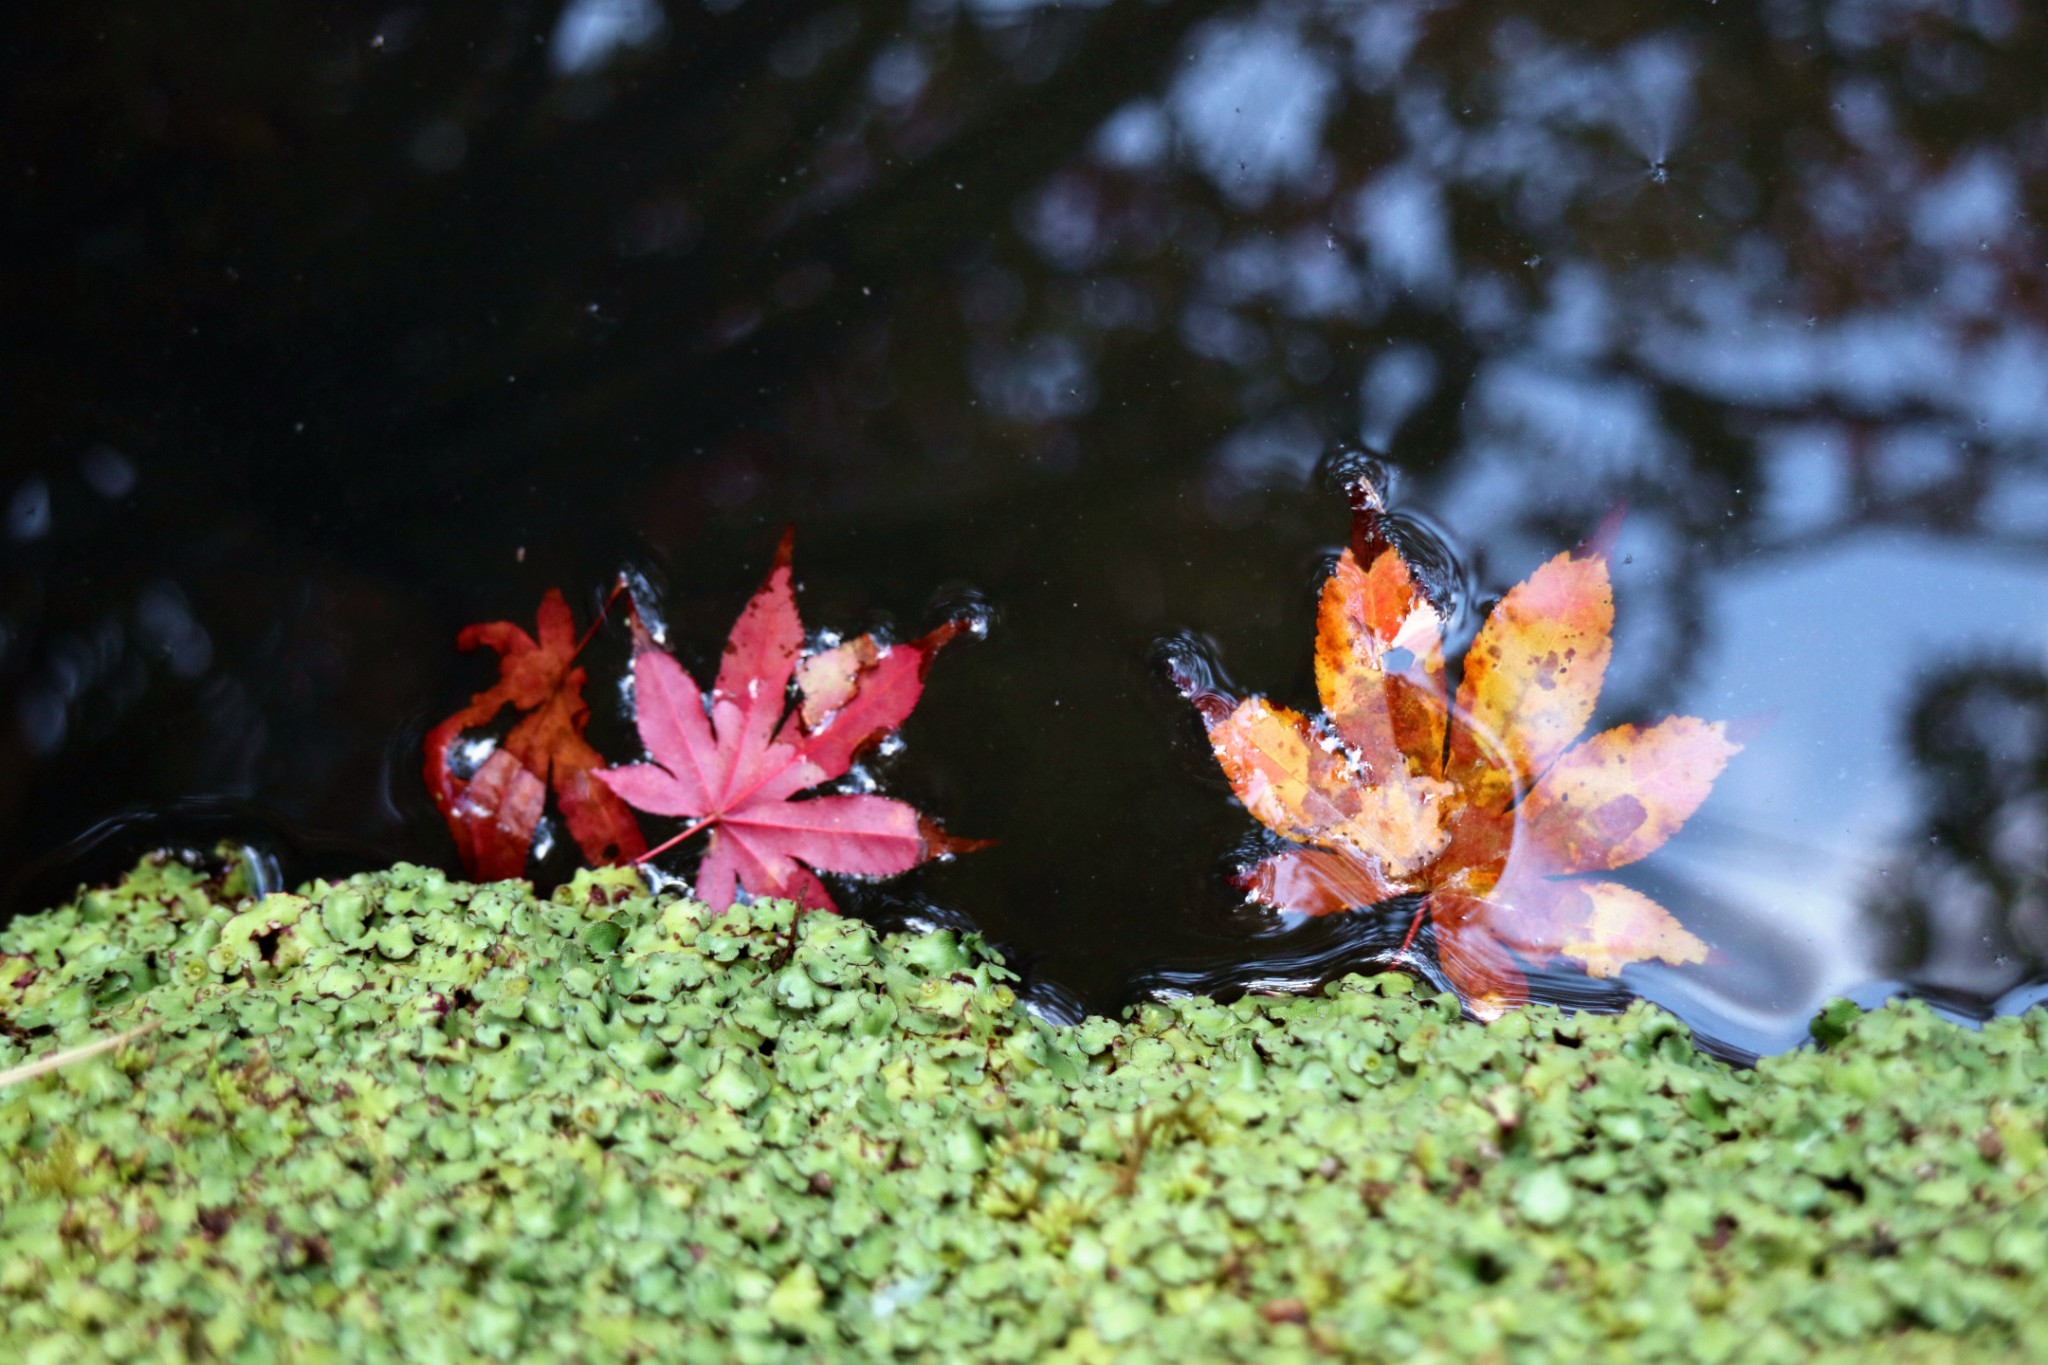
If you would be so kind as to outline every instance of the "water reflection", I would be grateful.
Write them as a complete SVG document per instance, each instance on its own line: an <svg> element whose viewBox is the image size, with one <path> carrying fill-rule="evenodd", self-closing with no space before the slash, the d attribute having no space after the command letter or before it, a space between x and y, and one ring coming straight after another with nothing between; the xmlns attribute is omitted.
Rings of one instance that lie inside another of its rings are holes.
<svg viewBox="0 0 2048 1365"><path fill-rule="evenodd" d="M556 73L567 76L594 72L602 69L615 55L651 44L663 34L667 19L657 0L572 0L563 6L555 22L549 48L550 65Z"/></svg>
<svg viewBox="0 0 2048 1365"><path fill-rule="evenodd" d="M1201 972L1244 954L1209 858L1237 828L1142 662L1161 632L1198 622L1277 691L1301 657L1318 558L1343 532L1308 476L1324 451L1362 441L1392 453L1405 509L1440 532L1481 604L1625 500L1632 510L1615 565L1624 621L1600 725L1669 712L1774 716L1656 894L1712 930L1726 960L1644 983L1720 1028L1788 1038L1819 992L1899 976L1970 996L2039 970L2016 931L1955 930L2033 913L2015 835L2028 795L1949 812L1921 711L1992 704L1963 683L2040 664L2048 533L2048 269L2038 91L2048 20L2011 0L1539 7L1505 0L721 3L595 0L207 21L89 2L10 14L8 144L18 152L27 238L3 270L18 374L0 574L0 838L18 862L132 805L222 793L413 856L446 859L431 811L387 755L477 683L446 641L554 585L586 591L628 562L666 579L678 648L710 650L771 526L801 521L825 617L917 621L934 584L971 581L1004 609L1005 628L929 696L895 781L1006 841L921 883L1098 1001L1140 966ZM1970 753L2025 766L2025 740L1986 730Z"/></svg>
<svg viewBox="0 0 2048 1365"><path fill-rule="evenodd" d="M1868 887L1874 921L1888 932L1880 941L1886 967L1918 989L1949 999L1987 1001L2040 976L2048 965L2048 675L2038 663L2016 663L1993 658L1964 659L1923 679L1908 713L1907 739L1919 780L1921 813L1917 848Z"/></svg>

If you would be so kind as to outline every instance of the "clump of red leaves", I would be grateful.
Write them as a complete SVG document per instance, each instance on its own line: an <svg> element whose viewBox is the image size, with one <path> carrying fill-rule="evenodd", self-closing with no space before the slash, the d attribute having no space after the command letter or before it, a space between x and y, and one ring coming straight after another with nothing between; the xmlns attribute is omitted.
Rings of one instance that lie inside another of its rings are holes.
<svg viewBox="0 0 2048 1365"><path fill-rule="evenodd" d="M500 655L500 680L427 734L425 776L470 875L485 880L522 875L550 785L582 854L594 863L643 861L701 832L708 840L695 880L698 897L723 910L739 893L790 898L812 909L835 909L817 871L881 878L985 844L947 836L934 822L904 802L860 792L802 795L847 775L857 758L902 724L917 704L932 657L971 624L957 619L908 644L865 636L807 654L791 582L791 538L785 534L766 582L746 606L727 643L718 677L707 695L634 617L635 720L651 761L612 769L584 737L589 714L573 618L560 593L550 590L540 608L537 639L509 621L469 627L457 638L460 648L490 647ZM512 730L467 781L455 775L451 753L462 732L490 724L509 705L523 714ZM650 854L632 809L692 822Z"/></svg>

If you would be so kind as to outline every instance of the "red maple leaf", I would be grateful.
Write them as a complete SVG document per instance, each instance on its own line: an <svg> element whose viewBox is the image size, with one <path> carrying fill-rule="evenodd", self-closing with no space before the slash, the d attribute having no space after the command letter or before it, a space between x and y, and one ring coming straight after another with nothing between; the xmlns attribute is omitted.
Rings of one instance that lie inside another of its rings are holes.
<svg viewBox="0 0 2048 1365"><path fill-rule="evenodd" d="M936 856L982 848L984 842L951 838L909 804L870 794L826 794L793 801L799 793L846 775L859 754L905 720L920 699L931 658L968 623L954 620L912 643L886 644L869 635L802 657L804 636L791 585L791 536L784 534L770 575L743 611L727 642L718 678L707 698L689 674L636 624L635 695L639 733L653 762L600 771L599 779L639 811L691 819L691 826L645 856L651 857L701 831L709 835L694 887L699 898L717 910L730 906L739 888L758 896L785 897L813 909L836 909L814 870L880 878L904 872Z"/></svg>
<svg viewBox="0 0 2048 1365"><path fill-rule="evenodd" d="M425 742L425 780L453 835L466 871L480 881L521 876L550 783L570 832L589 862L633 861L645 851L645 841L630 810L609 788L591 779L605 761L583 737L590 711L581 694L587 674L573 662L580 649L570 609L559 590L549 589L538 611L538 640L507 621L468 626L458 635L458 649L488 647L500 656L500 679L427 734ZM449 752L463 731L490 723L508 705L525 714L468 781L454 775Z"/></svg>

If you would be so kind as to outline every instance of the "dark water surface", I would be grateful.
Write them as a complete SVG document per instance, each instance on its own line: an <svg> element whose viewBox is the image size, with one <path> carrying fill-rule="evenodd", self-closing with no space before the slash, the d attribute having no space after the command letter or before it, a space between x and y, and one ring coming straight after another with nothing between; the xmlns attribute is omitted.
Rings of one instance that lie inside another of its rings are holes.
<svg viewBox="0 0 2048 1365"><path fill-rule="evenodd" d="M1912 987L1968 1012L2029 1001L2048 972L2048 237L2048 16L2023 0L1875 0L1537 4L711 0L317 7L79 2L13 7L0 23L0 140L14 244L0 265L7 398L0 489L0 843L19 907L153 841L236 835L276 851L283 874L453 853L417 776L419 734L491 675L452 646L463 623L530 614L556 584L587 610L623 566L654 578L686 664L708 663L788 522L811 625L920 629L971 590L997 612L989 640L945 657L885 776L890 788L1001 847L914 875L877 896L970 915L1045 980L1101 1006L1134 992L1313 976L1399 934L1367 916L1294 929L1251 921L1217 874L1251 829L1151 661L1163 636L1202 631L1241 683L1307 705L1315 584L1346 518L1312 469L1346 444L1386 450L1398 509L1447 546L1460 623L1625 499L1615 663L1597 724L1677 713L1771 718L1678 839L1628 874L1719 950L1705 968L1632 968L1626 980L1733 1048L1787 1043L1822 996ZM600 747L624 760L635 746L610 702L624 647L615 633L592 646ZM83 860L58 852L108 818L143 811Z"/></svg>

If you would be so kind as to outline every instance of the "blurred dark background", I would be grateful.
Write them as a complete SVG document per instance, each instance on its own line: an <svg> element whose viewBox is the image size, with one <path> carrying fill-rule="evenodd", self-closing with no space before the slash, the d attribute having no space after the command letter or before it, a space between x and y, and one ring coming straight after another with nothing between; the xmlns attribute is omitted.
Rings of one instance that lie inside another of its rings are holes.
<svg viewBox="0 0 2048 1365"><path fill-rule="evenodd" d="M1640 878L1722 951L1705 970L1632 972L1630 982L1729 1036L1777 1037L1826 991L1903 983L1979 1009L2048 966L2037 919L2048 826L1999 811L2040 808L2040 670L2048 658L2047 18L2022 0L1764 0L1751 4L929 0L588 0L435 6L76 3L0 17L0 149L14 231L0 271L6 402L0 480L0 866L21 905L83 876L73 841L122 816L104 857L181 829L279 843L309 868L453 857L417 776L419 734L491 676L452 644L465 622L530 616L549 585L589 610L622 568L655 582L685 663L708 663L788 523L812 627L920 629L971 592L997 613L989 641L943 658L886 782L996 848L869 895L972 916L1035 971L1099 1004L1158 966L1261 981L1304 959L1300 932L1247 918L1215 876L1248 827L1148 660L1170 632L1204 631L1241 683L1306 702L1314 587L1345 516L1311 471L1343 446L1384 451L1406 522L1469 632L1483 603L1626 500L1617 660L1601 723L1678 711L1773 718L1700 817ZM624 650L610 634L590 654L600 748L633 753L613 688Z"/></svg>

